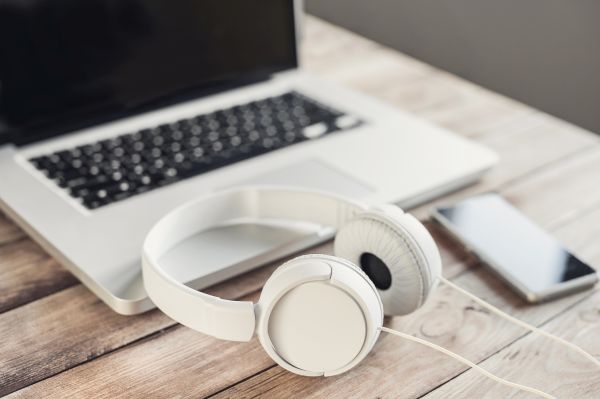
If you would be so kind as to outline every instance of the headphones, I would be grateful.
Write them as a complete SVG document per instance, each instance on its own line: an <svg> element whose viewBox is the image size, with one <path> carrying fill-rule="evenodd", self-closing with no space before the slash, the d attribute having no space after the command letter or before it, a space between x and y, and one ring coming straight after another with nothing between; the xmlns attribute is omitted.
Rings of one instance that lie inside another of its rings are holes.
<svg viewBox="0 0 600 399"><path fill-rule="evenodd" d="M177 322L203 333L225 340L249 341L255 333L268 355L282 367L294 373L307 376L330 376L342 373L357 365L372 349L383 326L384 315L405 315L423 305L441 277L441 259L433 238L420 222L394 205L367 205L337 196L320 192L289 189L250 187L220 192L185 204L165 215L149 232L143 246L142 262L144 283L147 293L156 306ZM258 302L224 300L195 290L174 279L160 264L161 256L193 234L232 220L253 221L283 220L309 222L335 229L334 256L316 254L299 256L278 267L265 284Z"/></svg>

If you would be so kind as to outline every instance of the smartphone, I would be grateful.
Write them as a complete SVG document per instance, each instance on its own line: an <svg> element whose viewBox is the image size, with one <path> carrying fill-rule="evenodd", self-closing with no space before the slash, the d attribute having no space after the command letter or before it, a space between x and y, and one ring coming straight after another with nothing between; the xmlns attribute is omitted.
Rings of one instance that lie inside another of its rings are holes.
<svg viewBox="0 0 600 399"><path fill-rule="evenodd" d="M512 287L521 296L529 302L537 302L553 298L593 286L598 280L597 272L566 249L555 239L531 221L499 195L492 193L471 197L454 205L435 208L432 213L433 218L445 228L471 252L476 255Z"/></svg>

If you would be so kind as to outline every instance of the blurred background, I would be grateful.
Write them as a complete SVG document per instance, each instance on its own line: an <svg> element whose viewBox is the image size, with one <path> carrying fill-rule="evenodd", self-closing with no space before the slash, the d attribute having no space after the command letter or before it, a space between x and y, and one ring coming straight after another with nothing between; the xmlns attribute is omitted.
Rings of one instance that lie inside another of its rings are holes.
<svg viewBox="0 0 600 399"><path fill-rule="evenodd" d="M472 81L600 134L600 2L593 0L501 0L455 0L442 2L434 0L305 0L308 12Z"/></svg>

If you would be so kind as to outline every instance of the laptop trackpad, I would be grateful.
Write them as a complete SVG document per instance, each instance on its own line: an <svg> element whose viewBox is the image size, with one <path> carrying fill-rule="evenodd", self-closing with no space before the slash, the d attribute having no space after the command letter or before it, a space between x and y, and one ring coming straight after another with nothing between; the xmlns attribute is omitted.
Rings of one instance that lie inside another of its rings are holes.
<svg viewBox="0 0 600 399"><path fill-rule="evenodd" d="M374 191L374 189L365 183L346 174L323 161L315 159L307 159L281 168L264 173L228 186L229 187L243 185L276 185L289 186L327 191L352 198L359 199Z"/></svg>

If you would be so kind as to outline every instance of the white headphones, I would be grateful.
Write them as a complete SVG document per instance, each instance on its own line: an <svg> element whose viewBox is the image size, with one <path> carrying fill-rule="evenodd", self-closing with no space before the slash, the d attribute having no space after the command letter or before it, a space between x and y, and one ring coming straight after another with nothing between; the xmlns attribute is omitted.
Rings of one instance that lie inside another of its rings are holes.
<svg viewBox="0 0 600 399"><path fill-rule="evenodd" d="M434 240L418 220L392 205L368 206L325 193L271 188L245 188L218 193L186 204L174 210L161 219L148 234L143 247L143 274L146 292L159 309L178 322L203 333L225 340L249 341L255 332L264 349L274 361L291 372L309 376L330 376L345 372L359 363L372 349L382 328L384 315L398 315L410 313L422 306L441 276L441 260ZM286 262L273 273L264 286L258 303L224 300L195 290L175 280L160 265L160 257L187 237L225 221L238 218L271 219L310 222L337 229L334 246L335 256L313 254L301 256Z"/></svg>

